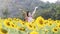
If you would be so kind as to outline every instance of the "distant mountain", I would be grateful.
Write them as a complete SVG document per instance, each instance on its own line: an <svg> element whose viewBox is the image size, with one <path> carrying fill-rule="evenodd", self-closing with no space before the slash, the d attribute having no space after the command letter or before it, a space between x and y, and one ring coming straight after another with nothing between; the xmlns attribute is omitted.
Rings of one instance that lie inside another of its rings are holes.
<svg viewBox="0 0 60 34"><path fill-rule="evenodd" d="M57 0L56 3L56 4L60 4L60 0Z"/></svg>
<svg viewBox="0 0 60 34"><path fill-rule="evenodd" d="M2 11L4 11L4 9L8 8L8 11L11 13L10 16L13 16L19 13L21 13L19 9L26 10L33 11L35 7L45 3L41 2L43 1L37 0L0 0L0 16L2 16Z"/></svg>
<svg viewBox="0 0 60 34"><path fill-rule="evenodd" d="M56 3L44 2L39 0L0 0L0 17L5 17L5 14L3 15L3 13L4 11L8 11L9 12L9 14L7 14L8 15L8 17L20 17L20 18L23 18L22 14L23 15L22 11L24 10L24 11L27 11L27 10L29 11L32 12L36 6L38 6L37 12L36 12L36 16L35 17L42 15L45 16L46 13L48 17L48 13L50 13L49 15L51 17L50 15L51 15L51 13L52 13L53 16L53 14L52 11L54 12L53 10L51 11L52 7L55 10L55 8L56 8L57 4L59 5L60 4L60 1L57 1ZM43 14L44 13L44 15ZM50 13L51 12L51 13Z"/></svg>

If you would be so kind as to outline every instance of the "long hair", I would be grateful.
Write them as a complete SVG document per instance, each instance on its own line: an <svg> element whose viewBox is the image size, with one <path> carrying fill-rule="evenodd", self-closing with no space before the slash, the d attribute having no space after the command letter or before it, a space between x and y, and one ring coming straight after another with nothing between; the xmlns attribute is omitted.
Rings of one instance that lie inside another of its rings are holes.
<svg viewBox="0 0 60 34"><path fill-rule="evenodd" d="M29 18L29 11L27 11L27 15Z"/></svg>
<svg viewBox="0 0 60 34"><path fill-rule="evenodd" d="M25 16L24 21L27 21L27 17L29 17L29 11L28 11L24 14Z"/></svg>

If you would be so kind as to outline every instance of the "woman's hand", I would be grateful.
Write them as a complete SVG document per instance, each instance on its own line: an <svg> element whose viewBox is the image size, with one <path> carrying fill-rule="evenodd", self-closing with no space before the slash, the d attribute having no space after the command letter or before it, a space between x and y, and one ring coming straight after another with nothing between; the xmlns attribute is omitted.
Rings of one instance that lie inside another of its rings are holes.
<svg viewBox="0 0 60 34"><path fill-rule="evenodd" d="M32 16L35 14L36 10L38 7L35 7L34 12L33 10Z"/></svg>

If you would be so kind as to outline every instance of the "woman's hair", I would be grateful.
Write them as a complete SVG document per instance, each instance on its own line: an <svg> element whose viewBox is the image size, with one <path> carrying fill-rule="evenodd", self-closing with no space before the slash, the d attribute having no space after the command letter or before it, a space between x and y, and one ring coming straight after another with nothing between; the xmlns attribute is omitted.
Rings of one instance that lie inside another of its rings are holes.
<svg viewBox="0 0 60 34"><path fill-rule="evenodd" d="M27 16L29 16L29 11L27 11Z"/></svg>

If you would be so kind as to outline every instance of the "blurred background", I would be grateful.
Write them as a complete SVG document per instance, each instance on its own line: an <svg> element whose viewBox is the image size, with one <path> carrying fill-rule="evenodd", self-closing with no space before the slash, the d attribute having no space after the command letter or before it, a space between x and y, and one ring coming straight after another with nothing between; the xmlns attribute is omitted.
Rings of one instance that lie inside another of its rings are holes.
<svg viewBox="0 0 60 34"><path fill-rule="evenodd" d="M21 11L30 11L32 13L37 5L38 6L38 10L37 8L36 12L34 16L34 19L38 17L39 16L41 16L45 18L46 19L51 18L55 20L58 19L56 20L60 20L60 0L52 1L54 0L47 1L49 0L45 1L47 0L0 0L0 17L3 18L9 18L9 17L13 18L17 18L24 19L23 12Z"/></svg>

